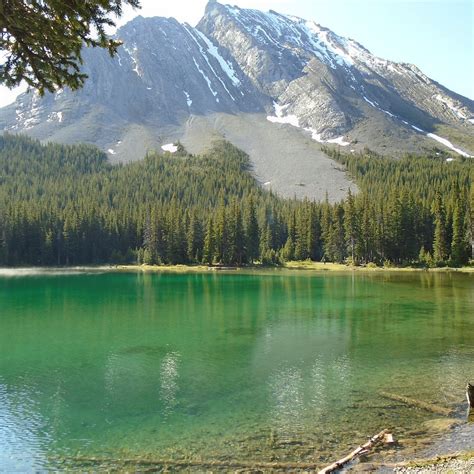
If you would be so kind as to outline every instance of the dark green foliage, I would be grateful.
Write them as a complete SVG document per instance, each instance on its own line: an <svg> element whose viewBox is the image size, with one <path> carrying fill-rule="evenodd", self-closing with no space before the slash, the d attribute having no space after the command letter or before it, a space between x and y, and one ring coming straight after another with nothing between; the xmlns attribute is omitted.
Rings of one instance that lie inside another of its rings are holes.
<svg viewBox="0 0 474 474"><path fill-rule="evenodd" d="M442 265L447 263L466 264L471 256L469 245L472 241L473 216L469 196L472 186L472 177L474 166L473 160L459 157L452 161L447 161L445 156L407 156L399 160L392 160L370 153L355 155L343 155L338 152L327 149L327 153L345 166L363 191L354 198L360 235L360 241L355 253L356 260L380 262L389 261L396 264L404 264L415 263L423 258L424 263ZM328 216L323 207L322 225L324 230L327 226ZM346 230L349 223L348 214L345 218ZM350 198L346 201L346 215L349 206ZM356 221L351 217L350 222L353 228Z"/></svg>
<svg viewBox="0 0 474 474"><path fill-rule="evenodd" d="M248 260L252 263L258 258L259 254L259 229L254 200L251 195L245 208L245 226L246 244L247 256Z"/></svg>
<svg viewBox="0 0 474 474"><path fill-rule="evenodd" d="M440 194L437 194L434 206L434 221L435 227L433 247L433 257L436 264L442 265L448 260L447 224L446 219L446 215L443 202Z"/></svg>
<svg viewBox="0 0 474 474"><path fill-rule="evenodd" d="M470 248L468 240L468 233L466 223L466 215L465 205L459 200L456 201L453 213L452 228L451 253L451 261L452 265L457 266L462 265L468 262L470 254Z"/></svg>
<svg viewBox="0 0 474 474"><path fill-rule="evenodd" d="M65 1L49 0L1 0L0 5L0 25L2 32L0 39L0 49L7 53L0 67L0 82L9 87L17 86L23 81L38 90L41 95L47 90L53 93L56 88L66 86L75 89L80 88L87 76L79 70L82 62L81 51L84 46L106 48L113 56L121 42L107 37L105 27L114 25L112 15L120 16L124 5L139 7L139 0L69 0Z"/></svg>
<svg viewBox="0 0 474 474"><path fill-rule="evenodd" d="M249 171L249 157L228 143L220 141L204 156L188 155L184 149L174 155L149 153L144 160L126 165L111 166L102 152L91 146L43 145L27 137L4 135L0 140L0 265L67 265L132 262L153 264L194 263L240 265L256 262L276 264L283 260L304 259L340 262L439 265L446 263L461 265L468 262L471 250L473 221L471 181L473 166L469 159L450 162L434 157L411 157L397 161L367 155L347 156L334 153L334 158L346 165L362 190L356 195L349 194L345 202L333 204L280 199L259 187Z"/></svg>

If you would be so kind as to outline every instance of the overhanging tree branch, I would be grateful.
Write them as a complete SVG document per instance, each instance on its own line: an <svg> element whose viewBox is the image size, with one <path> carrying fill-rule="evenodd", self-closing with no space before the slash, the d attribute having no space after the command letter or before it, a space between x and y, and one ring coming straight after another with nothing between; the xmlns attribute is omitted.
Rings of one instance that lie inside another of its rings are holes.
<svg viewBox="0 0 474 474"><path fill-rule="evenodd" d="M111 17L122 15L124 5L129 5L135 8L140 8L140 0L52 0L0 0L0 50L4 55L0 69L0 83L12 88L24 81L30 86L37 89L42 96L46 90L52 92L64 85L76 90L82 86L87 76L79 71L82 61L81 51L83 46L105 48L113 56L122 42L107 37L106 28L115 25Z"/></svg>

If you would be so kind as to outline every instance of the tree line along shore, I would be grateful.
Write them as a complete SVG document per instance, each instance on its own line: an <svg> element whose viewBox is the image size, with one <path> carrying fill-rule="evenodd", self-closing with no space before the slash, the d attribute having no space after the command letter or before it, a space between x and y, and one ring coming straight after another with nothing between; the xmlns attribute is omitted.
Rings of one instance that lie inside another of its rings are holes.
<svg viewBox="0 0 474 474"><path fill-rule="evenodd" d="M409 156L399 159L381 157L367 150L357 154L344 154L329 148L324 151L343 166L361 190L355 195L350 194L341 202L284 199L262 188L253 177L248 156L225 141L216 142L210 150L200 156L188 154L181 145L176 154L151 152L142 160L127 164L111 165L103 152L89 145L42 144L30 138L5 134L0 139L0 266L88 265L93 264L202 265L208 266L283 265L287 262L320 262L324 270L329 263L373 267L410 266L424 268L468 266L472 253L474 226L474 188L472 184L473 161L461 157L453 159L440 151L422 156ZM287 267L305 266L292 263Z"/></svg>

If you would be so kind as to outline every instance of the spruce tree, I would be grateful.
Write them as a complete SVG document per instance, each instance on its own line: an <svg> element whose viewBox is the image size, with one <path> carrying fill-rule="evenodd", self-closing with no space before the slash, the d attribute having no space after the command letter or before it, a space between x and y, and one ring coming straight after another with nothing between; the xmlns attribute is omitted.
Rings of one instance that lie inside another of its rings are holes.
<svg viewBox="0 0 474 474"><path fill-rule="evenodd" d="M193 263L201 261L202 255L201 256L203 243L202 229L201 224L194 209L190 214L187 232L186 235L187 244L186 248L187 254L187 261Z"/></svg>
<svg viewBox="0 0 474 474"><path fill-rule="evenodd" d="M203 247L203 263L210 265L212 265L215 257L215 243L214 226L213 219L211 215L208 216L204 240Z"/></svg>
<svg viewBox="0 0 474 474"><path fill-rule="evenodd" d="M433 258L436 264L439 265L444 264L448 259L448 249L445 211L443 203L439 192L436 197L434 208L434 222L435 226L433 244Z"/></svg>
<svg viewBox="0 0 474 474"><path fill-rule="evenodd" d="M230 230L229 234L230 246L230 263L240 265L245 262L245 244L246 238L244 230L241 210L236 200L233 200L230 211Z"/></svg>
<svg viewBox="0 0 474 474"><path fill-rule="evenodd" d="M349 188L344 208L344 221L345 237L347 242L348 248L350 255L352 264L356 264L357 261L356 248L359 243L359 226L358 217L355 206L354 198Z"/></svg>
<svg viewBox="0 0 474 474"><path fill-rule="evenodd" d="M87 2L79 0L56 1L50 0L35 1L23 0L7 0L0 3L0 16L2 31L0 38L0 49L5 52L6 57L0 70L0 83L4 83L7 87L14 87L24 81L29 85L38 89L42 95L46 89L53 93L57 87L69 86L72 90L81 87L87 75L81 71L82 58L81 53L83 46L106 48L113 56L122 42L107 37L106 30L107 26L114 26L113 15L121 16L123 6L128 4L134 7L140 7L139 0L88 0Z"/></svg>
<svg viewBox="0 0 474 474"><path fill-rule="evenodd" d="M347 255L346 251L347 247L345 238L344 219L344 209L342 205L336 204L334 208L331 229L329 235L329 244L328 242L331 260L338 263L343 263Z"/></svg>
<svg viewBox="0 0 474 474"><path fill-rule="evenodd" d="M247 257L249 262L252 263L259 258L259 254L260 243L259 240L259 234L260 234L256 211L255 202L253 196L251 196L246 207L244 228L245 230L246 241Z"/></svg>
<svg viewBox="0 0 474 474"><path fill-rule="evenodd" d="M455 204L453 215L452 224L451 260L452 264L456 266L462 265L468 263L469 254L469 250L463 216L464 214L464 210L458 198Z"/></svg>

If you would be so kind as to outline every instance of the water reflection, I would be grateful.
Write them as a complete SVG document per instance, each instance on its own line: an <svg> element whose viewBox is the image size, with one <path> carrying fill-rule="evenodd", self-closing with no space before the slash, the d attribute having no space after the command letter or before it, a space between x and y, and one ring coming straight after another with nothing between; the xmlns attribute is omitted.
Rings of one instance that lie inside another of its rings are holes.
<svg viewBox="0 0 474 474"><path fill-rule="evenodd" d="M382 389L451 406L458 403L457 385L463 398L465 378L474 372L474 335L472 278L434 275L300 275L270 272L264 276L239 274L227 275L118 275L14 278L0 280L0 447L0 469L19 465L30 471L43 464L46 454L80 451L104 453L128 452L177 453L185 455L233 456L238 448L240 457L268 458L276 455L268 443L268 433L273 430L280 440L313 438L308 445L337 449L386 426L393 426L403 433L420 426L432 415L387 402L376 395ZM289 459L296 454L283 444L278 452Z"/></svg>
<svg viewBox="0 0 474 474"><path fill-rule="evenodd" d="M269 379L269 385L271 396L271 416L276 432L282 436L288 436L299 431L303 424L305 404L304 403L304 379L300 368L293 366L284 367L272 374Z"/></svg>
<svg viewBox="0 0 474 474"><path fill-rule="evenodd" d="M22 388L18 387L12 391L0 380L0 471L3 467L8 467L9 472L30 472L34 471L45 462L45 453L50 442L45 421L42 416L37 402L31 395L35 392L29 388Z"/></svg>
<svg viewBox="0 0 474 474"><path fill-rule="evenodd" d="M178 367L179 367L180 355L178 352L171 352L165 356L165 357L161 363L161 380L160 395L164 406L163 411L165 417L172 413L177 404L177 397L179 376Z"/></svg>
<svg viewBox="0 0 474 474"><path fill-rule="evenodd" d="M108 356L104 373L105 386L109 399L108 405L112 411L119 405L124 405L123 409L127 411L134 410L138 414L148 411L150 413L161 413L164 422L177 406L177 395L179 388L179 368L181 357L179 351L171 351L165 346L146 346L142 345L125 348Z"/></svg>
<svg viewBox="0 0 474 474"><path fill-rule="evenodd" d="M314 363L311 369L311 393L312 391L311 401L313 412L314 419L320 420L323 418L326 409L328 392L327 384L326 369L325 365L321 359L317 358Z"/></svg>

